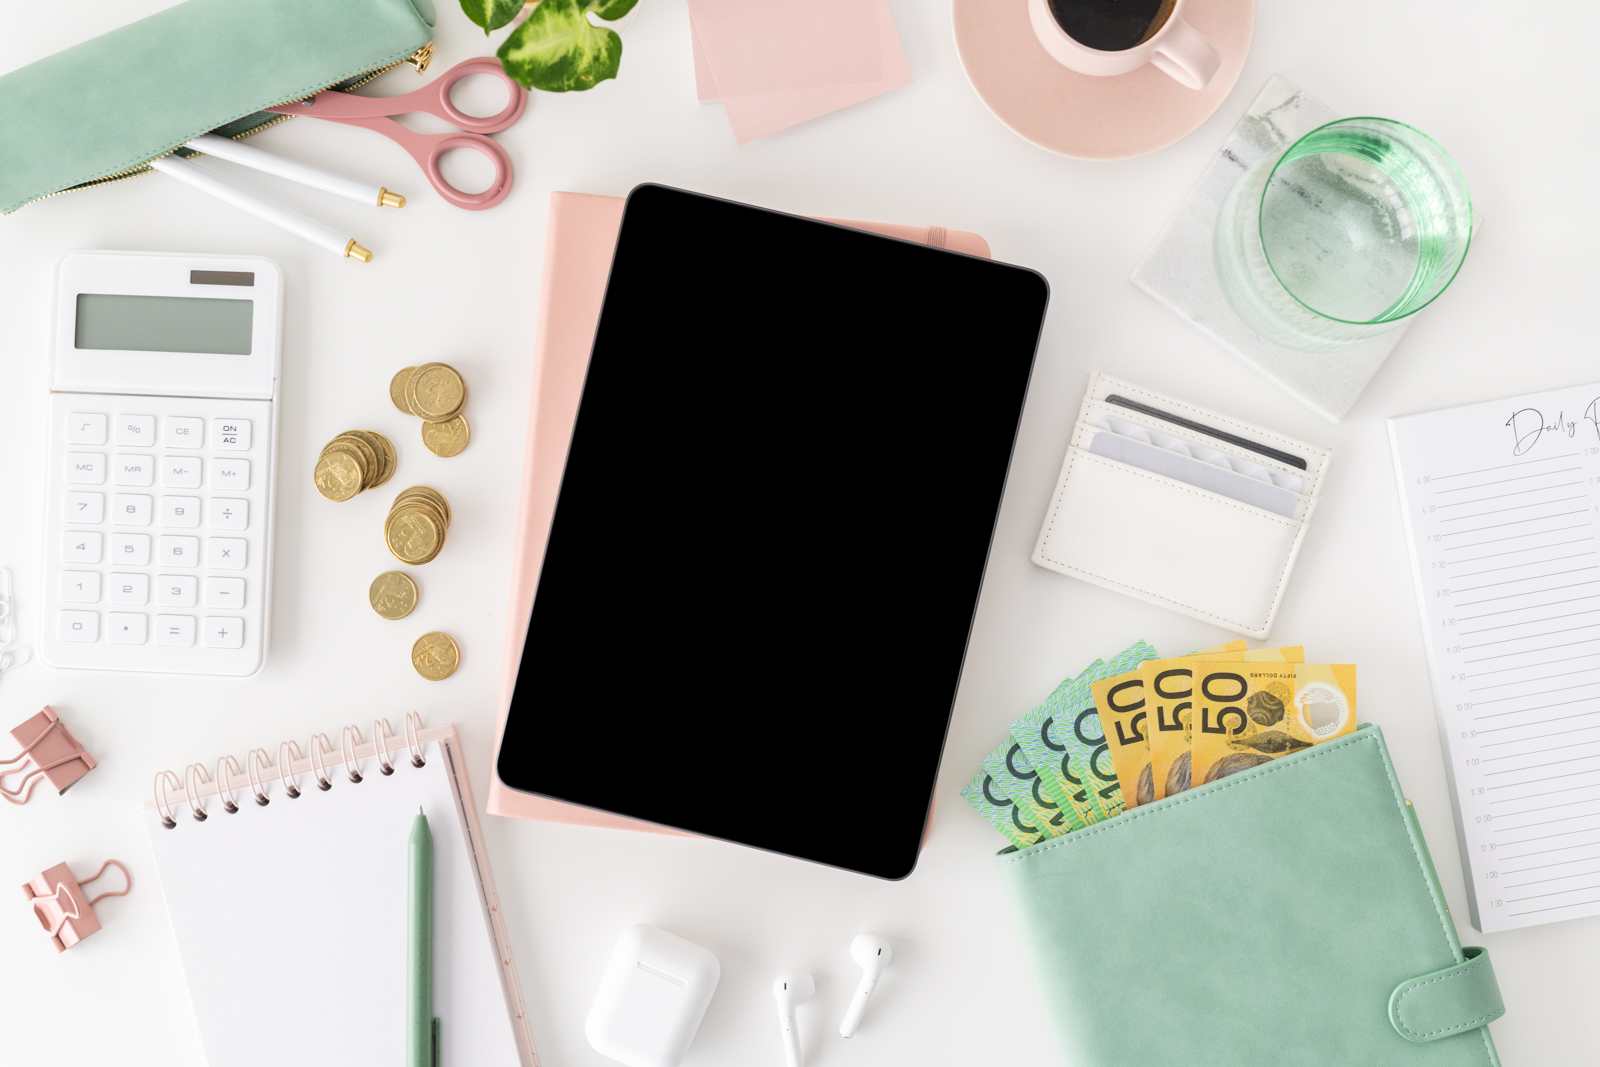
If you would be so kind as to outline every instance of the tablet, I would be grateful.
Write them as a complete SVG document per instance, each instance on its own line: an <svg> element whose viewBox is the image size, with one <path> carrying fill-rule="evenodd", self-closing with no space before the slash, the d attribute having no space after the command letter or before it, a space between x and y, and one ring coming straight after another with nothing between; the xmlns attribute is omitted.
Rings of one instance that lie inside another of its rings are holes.
<svg viewBox="0 0 1600 1067"><path fill-rule="evenodd" d="M1043 277L1026 269L656 185L640 186L629 196L548 539L496 770L510 788L884 878L908 876L917 859L1049 293Z"/></svg>

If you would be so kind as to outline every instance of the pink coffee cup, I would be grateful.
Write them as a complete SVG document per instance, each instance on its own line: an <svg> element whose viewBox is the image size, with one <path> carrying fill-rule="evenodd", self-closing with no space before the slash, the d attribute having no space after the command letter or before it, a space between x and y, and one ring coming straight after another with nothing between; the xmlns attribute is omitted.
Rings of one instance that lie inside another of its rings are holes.
<svg viewBox="0 0 1600 1067"><path fill-rule="evenodd" d="M1197 90L1204 89L1221 65L1221 55L1211 43L1181 17L1188 0L1175 0L1161 9L1166 18L1148 38L1126 49L1111 51L1090 47L1070 36L1057 20L1050 6L1052 0L1028 0L1030 20L1037 38L1051 57L1069 69L1091 76L1114 76L1131 72L1149 63L1187 88Z"/></svg>

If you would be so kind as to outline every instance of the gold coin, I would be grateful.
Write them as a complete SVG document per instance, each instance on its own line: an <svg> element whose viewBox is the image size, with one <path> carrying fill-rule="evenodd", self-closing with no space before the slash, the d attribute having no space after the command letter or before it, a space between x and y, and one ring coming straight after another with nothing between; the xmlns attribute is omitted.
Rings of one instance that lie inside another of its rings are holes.
<svg viewBox="0 0 1600 1067"><path fill-rule="evenodd" d="M422 421L421 434L424 445L434 454L446 458L455 456L465 449L470 439L470 427L463 414L458 414L447 421L441 422Z"/></svg>
<svg viewBox="0 0 1600 1067"><path fill-rule="evenodd" d="M397 464L397 455L392 444L386 436L375 431L351 431L374 449L377 459L377 465L368 488L376 488L386 483L393 474Z"/></svg>
<svg viewBox="0 0 1600 1067"><path fill-rule="evenodd" d="M412 486L399 494L391 508L391 514L405 504L423 504L438 514L447 528L451 521L450 505L441 492L427 486Z"/></svg>
<svg viewBox="0 0 1600 1067"><path fill-rule="evenodd" d="M330 500L338 502L346 501L361 491L364 474L357 459L347 452L323 453L314 470L314 484L321 495Z"/></svg>
<svg viewBox="0 0 1600 1067"><path fill-rule="evenodd" d="M389 392L392 403L402 412L409 415L415 415L406 400L406 384L417 368L413 366L404 368L394 375L389 386Z"/></svg>
<svg viewBox="0 0 1600 1067"><path fill-rule="evenodd" d="M359 453L363 461L365 479L362 490L371 489L382 466L378 448L359 431L348 431L339 435L326 447L331 450L340 447L348 448L353 447Z"/></svg>
<svg viewBox="0 0 1600 1067"><path fill-rule="evenodd" d="M369 587L369 602L375 612L386 619L393 620L402 619L411 613L418 601L418 590L412 579L402 572L388 571L377 576Z"/></svg>
<svg viewBox="0 0 1600 1067"><path fill-rule="evenodd" d="M413 666L423 678L436 681L448 678L457 668L460 661L460 651L455 641L447 634L440 632L430 632L422 636L414 643L411 655Z"/></svg>
<svg viewBox="0 0 1600 1067"><path fill-rule="evenodd" d="M455 369L443 363L427 363L419 366L407 381L405 395L407 403L415 414L429 421L445 421L457 415L466 401L466 387L463 379Z"/></svg>
<svg viewBox="0 0 1600 1067"><path fill-rule="evenodd" d="M391 552L403 562L416 565L431 561L438 553L444 541L444 531L435 515L424 507L408 505L391 514L385 528L385 541Z"/></svg>

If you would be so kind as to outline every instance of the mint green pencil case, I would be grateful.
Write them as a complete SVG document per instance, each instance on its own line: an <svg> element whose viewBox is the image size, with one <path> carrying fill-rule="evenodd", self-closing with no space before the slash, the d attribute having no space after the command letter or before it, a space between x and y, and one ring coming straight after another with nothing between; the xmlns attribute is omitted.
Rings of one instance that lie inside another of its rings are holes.
<svg viewBox="0 0 1600 1067"><path fill-rule="evenodd" d="M327 88L350 89L408 60L422 70L432 53L431 38L435 15L431 0L189 0L0 77L0 142L7 154L0 168L0 214L57 193L112 183L150 170L147 164L204 132L241 138L286 118L262 109L300 99Z"/></svg>
<svg viewBox="0 0 1600 1067"><path fill-rule="evenodd" d="M1369 724L1349 735L1021 850L1008 850L998 857L1065 1061L1072 1067L1496 1067L1500 1063L1487 1025L1505 1012L1487 951L1461 945L1414 813L1399 787L1379 728Z"/></svg>

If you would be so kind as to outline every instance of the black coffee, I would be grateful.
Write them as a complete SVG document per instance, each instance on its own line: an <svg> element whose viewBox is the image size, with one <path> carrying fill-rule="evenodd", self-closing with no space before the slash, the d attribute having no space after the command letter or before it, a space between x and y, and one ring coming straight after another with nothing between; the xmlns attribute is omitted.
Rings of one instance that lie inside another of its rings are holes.
<svg viewBox="0 0 1600 1067"><path fill-rule="evenodd" d="M1103 51L1120 51L1134 47L1155 34L1167 22L1176 0L1049 0L1053 16L1064 32L1084 46Z"/></svg>

